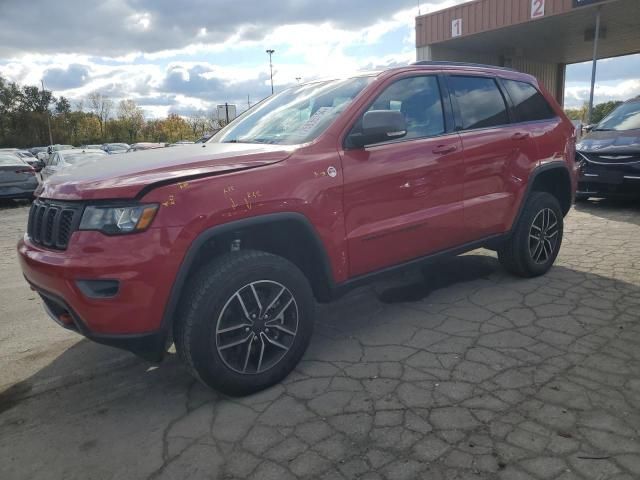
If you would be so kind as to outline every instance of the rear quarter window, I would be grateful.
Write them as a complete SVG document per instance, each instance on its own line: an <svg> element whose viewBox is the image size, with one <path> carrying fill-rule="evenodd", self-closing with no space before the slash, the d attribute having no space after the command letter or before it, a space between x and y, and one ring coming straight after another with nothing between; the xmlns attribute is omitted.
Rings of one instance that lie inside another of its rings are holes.
<svg viewBox="0 0 640 480"><path fill-rule="evenodd" d="M557 115L542 94L532 85L525 82L503 79L503 84L513 104L513 110L516 121L521 122L544 120L553 118Z"/></svg>
<svg viewBox="0 0 640 480"><path fill-rule="evenodd" d="M495 79L486 77L458 76L450 76L449 81L449 86L457 104L459 113L458 126L465 130L491 127L508 124L509 120L506 104Z"/></svg>

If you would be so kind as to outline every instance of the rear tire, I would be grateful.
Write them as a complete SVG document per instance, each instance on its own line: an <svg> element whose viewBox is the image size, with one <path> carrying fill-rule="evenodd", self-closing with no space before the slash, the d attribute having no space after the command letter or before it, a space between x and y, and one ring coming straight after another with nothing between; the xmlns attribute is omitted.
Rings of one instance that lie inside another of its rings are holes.
<svg viewBox="0 0 640 480"><path fill-rule="evenodd" d="M189 282L179 310L174 330L176 349L193 375L206 385L229 395L246 395L270 387L285 378L296 366L308 346L313 328L315 301L307 278L294 264L283 258L266 252L246 250L226 254L205 265Z"/></svg>
<svg viewBox="0 0 640 480"><path fill-rule="evenodd" d="M552 266L558 254L561 245L563 232L563 214L558 200L552 195L546 192L533 192L527 200L521 216L510 237L498 250L498 258L505 269L511 273L524 277L534 277L546 273Z"/></svg>

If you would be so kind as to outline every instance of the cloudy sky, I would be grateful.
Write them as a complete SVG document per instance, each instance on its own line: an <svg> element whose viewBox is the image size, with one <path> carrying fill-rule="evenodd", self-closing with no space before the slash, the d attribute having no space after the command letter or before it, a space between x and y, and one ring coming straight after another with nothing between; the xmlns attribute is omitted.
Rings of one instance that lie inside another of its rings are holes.
<svg viewBox="0 0 640 480"><path fill-rule="evenodd" d="M414 19L418 9L416 0L262 0L258 1L200 0L27 0L0 0L0 76L25 84L38 84L43 78L47 88L76 102L95 90L116 99L133 98L149 117L160 117L172 112L185 115L212 110L217 103L237 103L241 111L247 104L247 95L252 103L268 95L270 91L267 48L274 48L274 80L276 91L295 83L298 76L305 80L354 71L408 63L415 60ZM596 100L621 99L640 93L640 55L607 61L606 67L599 70ZM588 96L589 64L568 67L566 106L579 106ZM434 0L420 4L423 13L450 6L463 0Z"/></svg>

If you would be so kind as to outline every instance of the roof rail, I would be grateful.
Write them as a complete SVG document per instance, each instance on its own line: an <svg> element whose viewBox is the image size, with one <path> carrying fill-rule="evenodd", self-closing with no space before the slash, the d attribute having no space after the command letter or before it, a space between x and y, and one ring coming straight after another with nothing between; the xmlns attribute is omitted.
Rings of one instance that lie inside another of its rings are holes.
<svg viewBox="0 0 640 480"><path fill-rule="evenodd" d="M410 64L413 65L419 65L448 66L476 67L485 68L498 69L510 71L516 71L515 69L507 67L501 66L491 65L485 64L464 62L448 61L418 61Z"/></svg>

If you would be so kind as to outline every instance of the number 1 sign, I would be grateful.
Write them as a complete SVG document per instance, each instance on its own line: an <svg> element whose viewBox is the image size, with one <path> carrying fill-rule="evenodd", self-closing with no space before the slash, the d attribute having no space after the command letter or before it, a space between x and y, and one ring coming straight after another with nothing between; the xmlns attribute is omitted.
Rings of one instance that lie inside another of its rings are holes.
<svg viewBox="0 0 640 480"><path fill-rule="evenodd" d="M462 33L462 18L452 19L451 30L451 36L454 37L460 36Z"/></svg>
<svg viewBox="0 0 640 480"><path fill-rule="evenodd" d="M537 18L542 17L544 16L545 6L545 0L531 0L531 18Z"/></svg>

